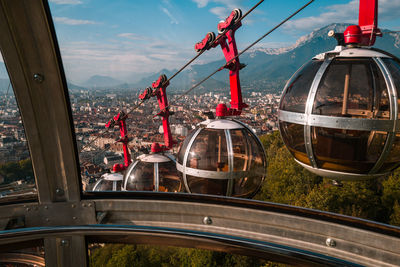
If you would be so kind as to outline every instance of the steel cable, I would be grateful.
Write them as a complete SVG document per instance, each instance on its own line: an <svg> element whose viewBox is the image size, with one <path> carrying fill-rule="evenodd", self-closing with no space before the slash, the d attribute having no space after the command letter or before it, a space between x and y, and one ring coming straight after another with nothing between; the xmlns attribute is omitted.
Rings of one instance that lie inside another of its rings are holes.
<svg viewBox="0 0 400 267"><path fill-rule="evenodd" d="M232 61L236 59L241 55L260 41L274 31L301 11L315 1L316 0L310 0L309 2L304 5L285 19L278 24L273 28L259 38L239 53L225 64L220 67L213 72L205 78L193 86L188 90L186 91L176 99L175 98L175 102L179 101L181 99L186 95L202 84L204 82L221 70L225 68L225 66L228 66ZM169 107L174 105L174 102L173 102L167 106L162 110L164 110Z"/></svg>
<svg viewBox="0 0 400 267"><path fill-rule="evenodd" d="M191 59L176 72L169 78L162 84L168 84L168 83L194 61L202 54L207 50L201 50L196 56ZM100 133L97 137L81 148L80 153L86 148L90 146L98 139L102 137L111 130L108 127L104 132ZM235 22L235 24L239 23L242 20L264 1L265 0L261 0L245 13L240 19ZM140 107L144 100L142 100L139 104L126 113L124 117L125 118L131 113L135 110ZM217 37L211 45L216 44L218 41L229 29L227 28L219 35ZM210 76L210 77L215 74L215 73Z"/></svg>

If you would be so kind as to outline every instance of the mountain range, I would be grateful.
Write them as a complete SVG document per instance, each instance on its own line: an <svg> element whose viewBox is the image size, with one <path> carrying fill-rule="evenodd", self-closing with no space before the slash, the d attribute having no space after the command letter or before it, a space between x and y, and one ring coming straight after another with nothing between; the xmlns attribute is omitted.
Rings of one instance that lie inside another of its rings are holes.
<svg viewBox="0 0 400 267"><path fill-rule="evenodd" d="M333 30L336 32L344 32L348 24L335 23L314 31L309 34L298 39L296 43L289 47L279 48L262 48L264 47L253 48L240 56L240 62L246 64L246 67L240 71L241 84L245 90L253 90L253 88L262 88L267 91L274 91L281 90L285 82L298 68L317 54L331 50L333 50L337 43L335 39L328 36L328 31ZM204 64L194 64L174 78L169 87L170 90L186 90L218 68L226 62L222 59L220 60L211 62ZM177 71L164 69L156 73L150 75L133 84L119 82L111 77L99 76L93 76L83 85L89 87L94 85L98 88L104 86L113 86L117 88L144 88L151 85L153 81L157 80L160 74L166 74L168 78ZM386 33L382 29L383 37L378 37L374 47L382 49L400 58L400 33ZM229 86L228 70L225 69L215 74L212 78L202 85L204 90L211 91L225 88Z"/></svg>
<svg viewBox="0 0 400 267"><path fill-rule="evenodd" d="M246 67L240 71L241 84L244 92L260 89L264 91L274 92L278 93L282 88L287 79L302 65L316 55L325 51L333 50L337 43L335 39L328 36L328 31L333 30L336 32L344 32L348 24L334 23L314 31L309 34L298 39L296 43L289 47L277 48L266 48L262 47L252 48L248 51L240 56L240 62L246 64ZM96 75L89 78L86 82L79 84L74 84L68 81L69 89L81 89L86 88L109 89L113 88L120 89L138 88L143 89L149 86L162 74L171 77L177 70L164 69L158 72L148 75L134 83L131 83L107 76ZM172 80L168 90L172 91L187 90L215 70L224 65L225 61L220 53L222 59L204 64L193 64L183 71ZM383 37L378 37L374 47L384 50L400 58L400 33L386 33L382 29ZM225 90L229 85L229 81L228 70L224 69L217 73L199 87L196 91L212 91ZM0 76L0 90L5 90L8 85L8 79L3 79ZM131 77L135 77L135 73L132 73Z"/></svg>

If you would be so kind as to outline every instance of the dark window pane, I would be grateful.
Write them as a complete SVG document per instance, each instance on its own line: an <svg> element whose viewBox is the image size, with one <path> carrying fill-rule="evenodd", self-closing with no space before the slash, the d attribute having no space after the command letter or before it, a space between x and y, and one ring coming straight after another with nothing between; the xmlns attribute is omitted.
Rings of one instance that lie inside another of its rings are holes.
<svg viewBox="0 0 400 267"><path fill-rule="evenodd" d="M127 178L126 184L126 188L124 188L128 191L153 191L155 183L154 182L154 164L152 163L147 162L139 161L136 165L135 167Z"/></svg>
<svg viewBox="0 0 400 267"><path fill-rule="evenodd" d="M399 62L392 59L384 58L386 59L382 59L389 70L390 73L394 82L397 92L398 99L400 96L400 64ZM400 107L400 103L398 100L399 107ZM400 113L400 108L399 110Z"/></svg>
<svg viewBox="0 0 400 267"><path fill-rule="evenodd" d="M280 121L280 130L282 138L289 150L296 159L306 164L311 165L307 155L305 147L304 134L304 126L302 125L291 123Z"/></svg>
<svg viewBox="0 0 400 267"><path fill-rule="evenodd" d="M245 141L246 146L245 153L245 162L243 165L243 168L236 168L242 166L242 165L236 166L236 162L234 159L234 171L246 171L246 177L241 178L234 181L234 185L233 192L232 196L239 197L248 197L255 193L259 187L265 175L266 161L264 151L260 144L256 141L256 137L252 134L245 130L241 130ZM231 131L233 147L235 144L233 137L235 134ZM234 149L234 155L236 159L235 148Z"/></svg>
<svg viewBox="0 0 400 267"><path fill-rule="evenodd" d="M190 175L186 175L188 183L189 188L192 193L204 194L217 195L226 195L227 191L228 180L226 179L211 179L195 177Z"/></svg>
<svg viewBox="0 0 400 267"><path fill-rule="evenodd" d="M93 191L113 191L113 186L114 182L112 181L107 180L103 179L100 179L96 184L93 189Z"/></svg>
<svg viewBox="0 0 400 267"><path fill-rule="evenodd" d="M181 180L176 169L176 166L174 161L170 161L168 162L164 162L158 163L159 175L159 191L164 192L181 192L183 189L182 185Z"/></svg>
<svg viewBox="0 0 400 267"><path fill-rule="evenodd" d="M181 144L177 157L177 162L182 165L183 163L185 153L188 145L193 136L197 131L197 129L195 129L190 132L185 139Z"/></svg>
<svg viewBox="0 0 400 267"><path fill-rule="evenodd" d="M310 89L312 83L316 74L322 63L322 61L312 60L299 71L288 86L282 99L280 106L281 111L282 110L303 113L305 112L305 107Z"/></svg>
<svg viewBox="0 0 400 267"><path fill-rule="evenodd" d="M339 58L332 61L327 69L319 85L313 107L313 114L344 117L375 118L389 119L389 103L387 87L383 76L373 60L369 59L343 59Z"/></svg>
<svg viewBox="0 0 400 267"><path fill-rule="evenodd" d="M395 139L392 147L387 158L386 158L385 162L382 167L382 172L385 172L390 171L399 166L400 164L400 133L396 133Z"/></svg>
<svg viewBox="0 0 400 267"><path fill-rule="evenodd" d="M314 154L316 158L319 169L320 168L336 171L364 174L368 173L375 164L381 153L385 142L387 134L383 132L376 132L335 129L318 127L312 127L312 142Z"/></svg>
<svg viewBox="0 0 400 267"><path fill-rule="evenodd" d="M228 158L227 143L225 134L224 130L208 129L202 129L191 146L186 166L188 167L205 170L215 171L229 172L228 163Z"/></svg>

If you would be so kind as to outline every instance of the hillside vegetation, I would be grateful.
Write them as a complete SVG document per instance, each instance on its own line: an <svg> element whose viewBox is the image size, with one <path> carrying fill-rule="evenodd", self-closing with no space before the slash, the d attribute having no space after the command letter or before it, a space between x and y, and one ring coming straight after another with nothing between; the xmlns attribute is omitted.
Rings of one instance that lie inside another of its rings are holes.
<svg viewBox="0 0 400 267"><path fill-rule="evenodd" d="M332 184L331 180L319 177L309 172L296 163L282 142L279 131L269 135L261 136L261 140L266 150L268 162L267 176L261 189L254 199L304 207L343 214L400 226L400 169L396 170L391 176L372 180L355 182L343 182L343 186L339 187ZM198 249L166 247L140 245L106 244L91 249L90 258L90 266L158 266L162 267L177 266L202 266L212 267L216 266L267 267L286 266L284 265L244 256Z"/></svg>

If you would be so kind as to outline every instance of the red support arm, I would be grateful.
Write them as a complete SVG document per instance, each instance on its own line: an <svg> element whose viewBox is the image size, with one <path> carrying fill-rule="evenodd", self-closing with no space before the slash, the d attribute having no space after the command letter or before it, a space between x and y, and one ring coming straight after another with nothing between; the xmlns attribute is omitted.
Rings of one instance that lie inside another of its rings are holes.
<svg viewBox="0 0 400 267"><path fill-rule="evenodd" d="M239 9L234 9L226 20L218 24L218 30L220 34L212 45L214 47L220 45L227 63L225 68L229 69L229 76L231 95L230 109L223 104L225 108L217 108L217 116L233 116L240 115L243 108L249 107L243 102L239 76L239 71L242 67L238 57L238 52L235 39L235 31L242 25L240 21L236 22L243 16ZM200 46L206 48L208 34L200 43L196 44L195 49L199 50Z"/></svg>
<svg viewBox="0 0 400 267"><path fill-rule="evenodd" d="M344 40L346 44L355 44L363 46L370 46L374 45L377 36L382 36L382 34L378 27L378 0L360 0L359 9L359 18L358 25L353 25L348 27L344 33Z"/></svg>
<svg viewBox="0 0 400 267"><path fill-rule="evenodd" d="M376 36L381 36L382 34L378 28L378 0L360 0L359 11L359 26L362 32L362 45L368 45L372 46L375 42Z"/></svg>
<svg viewBox="0 0 400 267"><path fill-rule="evenodd" d="M128 141L126 122L127 115L122 111L117 115L115 116L105 125L108 128L112 128L116 125L118 125L119 126L121 138L117 142L122 142L123 146L124 158L124 164L115 164L113 167L113 171L116 172L120 172L124 170L128 167L131 162L131 157L129 152L128 145L129 139Z"/></svg>
<svg viewBox="0 0 400 267"><path fill-rule="evenodd" d="M224 36L218 40L224 55L227 62L231 61L228 65L224 66L229 69L229 76L231 95L231 107L227 109L228 113L225 115L231 116L240 115L243 108L246 108L248 105L243 102L241 91L240 81L239 74L240 66L239 58L235 58L238 54L236 43L234 35L237 28L241 26L240 22L236 27L226 32Z"/></svg>
<svg viewBox="0 0 400 267"><path fill-rule="evenodd" d="M162 121L164 134L164 141L165 145L161 145L157 143L153 143L151 148L152 152L160 152L165 151L171 149L176 142L173 140L170 128L169 121L169 117L171 114L168 108L168 101L167 96L166 89L169 84L165 75L161 75L157 81L153 82L152 86L153 90L150 88L146 88L145 92L140 95L139 98L144 100L154 96L156 96L158 101L159 105L161 111L157 115L162 117Z"/></svg>

